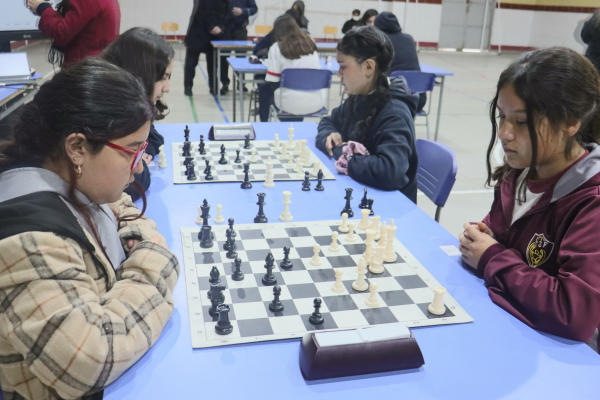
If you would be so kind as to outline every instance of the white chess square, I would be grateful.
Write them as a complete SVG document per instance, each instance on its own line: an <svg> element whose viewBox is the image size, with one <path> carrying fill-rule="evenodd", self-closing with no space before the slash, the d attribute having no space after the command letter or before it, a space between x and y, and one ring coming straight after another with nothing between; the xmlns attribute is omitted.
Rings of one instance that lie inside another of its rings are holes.
<svg viewBox="0 0 600 400"><path fill-rule="evenodd" d="M317 289L322 297L327 296L347 295L349 293L348 292L344 286L344 292L335 292L331 289L333 285L336 282L315 282L315 287L316 285Z"/></svg>
<svg viewBox="0 0 600 400"><path fill-rule="evenodd" d="M271 250L272 253L278 265L283 260L284 256L283 248L276 248ZM296 259L300 258L295 248L291 247L293 248L290 248L289 258L292 259Z"/></svg>
<svg viewBox="0 0 600 400"><path fill-rule="evenodd" d="M338 247L339 251L335 252L329 250L329 245L321 246L321 250L325 256L325 257L336 256L345 256L349 255L348 251L338 242Z"/></svg>
<svg viewBox="0 0 600 400"><path fill-rule="evenodd" d="M330 227L328 226L311 226L307 227L307 228L309 232L310 232L312 236L330 236L332 235L332 231Z"/></svg>
<svg viewBox="0 0 600 400"><path fill-rule="evenodd" d="M395 278L391 277L383 277L379 278L375 277L376 278L369 278L369 283L375 283L378 285L377 292L402 290L401 286Z"/></svg>
<svg viewBox="0 0 600 400"><path fill-rule="evenodd" d="M302 299L293 299L295 305L300 315L305 315L314 313L314 298L304 298ZM321 302L320 313L330 312L329 311L325 302Z"/></svg>
<svg viewBox="0 0 600 400"><path fill-rule="evenodd" d="M305 332L306 328L304 324L300 315L294 315L290 316L284 316L268 318L270 323L274 334L278 334L300 332Z"/></svg>
<svg viewBox="0 0 600 400"><path fill-rule="evenodd" d="M243 280L239 281L235 281L233 280L231 275L230 275L226 277L227 285L228 288L231 289L245 288L256 287L256 282L253 276L247 274L247 276L245 276Z"/></svg>
<svg viewBox="0 0 600 400"><path fill-rule="evenodd" d="M351 242L351 241L346 240L348 235L347 233L342 235L340 234L338 238L340 243L343 245L348 244L359 244L364 243L364 242L360 236L355 232L355 240Z"/></svg>
<svg viewBox="0 0 600 400"><path fill-rule="evenodd" d="M370 297L370 292L368 289L365 292L356 294L351 294L351 296L353 300L360 310L361 309L367 309L372 308L374 307L370 307L365 304L366 300ZM385 302L378 293L376 295L379 302L379 306L377 307L385 307L387 306Z"/></svg>
<svg viewBox="0 0 600 400"><path fill-rule="evenodd" d="M312 247L316 244L317 244L315 240L312 236L306 236L302 237L291 237L290 240L292 243L294 247Z"/></svg>
<svg viewBox="0 0 600 400"><path fill-rule="evenodd" d="M304 270L295 271L291 271L287 271L282 274L286 285L300 284L309 283L314 283L308 271Z"/></svg>
<svg viewBox="0 0 600 400"><path fill-rule="evenodd" d="M239 303L233 304L233 308L236 316L236 320L242 320L264 318L269 318L265 308L264 303L260 302L252 302L250 303Z"/></svg>
<svg viewBox="0 0 600 400"><path fill-rule="evenodd" d="M342 311L331 313L331 317L332 316L338 328L350 328L369 325L368 321L366 319L360 310L349 310L347 311Z"/></svg>
<svg viewBox="0 0 600 400"><path fill-rule="evenodd" d="M273 290L273 286L259 286L258 288L262 301L271 301L274 299ZM291 300L292 298L291 294L289 291L288 287L284 285L280 285L281 291L280 300Z"/></svg>
<svg viewBox="0 0 600 400"><path fill-rule="evenodd" d="M428 319L427 317L416 304L410 304L406 305L390 306L389 308L390 310L398 320L402 322L406 321L410 321Z"/></svg>
<svg viewBox="0 0 600 400"><path fill-rule="evenodd" d="M434 297L434 293L432 289L428 287L424 288L410 289L405 289L406 294L417 304L422 303L428 303L432 302Z"/></svg>
<svg viewBox="0 0 600 400"><path fill-rule="evenodd" d="M248 240L243 240L243 245L245 250L254 250L269 249L269 244L268 244L266 239L246 239Z"/></svg>
<svg viewBox="0 0 600 400"><path fill-rule="evenodd" d="M204 328L206 329L205 334L206 332L206 337L208 341L220 341L232 339L237 338L241 338L241 336L237 322L238 321L232 320L234 321L230 321L232 325L233 329L232 333L228 335L220 335L216 333L215 328L217 322L206 322Z"/></svg>
<svg viewBox="0 0 600 400"><path fill-rule="evenodd" d="M219 271L221 277L225 276L225 269L224 265L219 263L220 264L200 264L196 265L196 272L198 277L209 277L213 266L216 266Z"/></svg>
<svg viewBox="0 0 600 400"><path fill-rule="evenodd" d="M327 269L332 268L332 267L330 263L326 257L320 257L321 263L321 265L315 266L311 264L310 263L311 258L306 258L300 259L307 270Z"/></svg>
<svg viewBox="0 0 600 400"><path fill-rule="evenodd" d="M416 275L416 272L406 263L389 263L391 264L384 263L384 266L389 272L392 276L401 276Z"/></svg>
<svg viewBox="0 0 600 400"><path fill-rule="evenodd" d="M263 234L266 239L283 238L287 238L288 236L287 232L282 228L271 228L267 229L262 229Z"/></svg>

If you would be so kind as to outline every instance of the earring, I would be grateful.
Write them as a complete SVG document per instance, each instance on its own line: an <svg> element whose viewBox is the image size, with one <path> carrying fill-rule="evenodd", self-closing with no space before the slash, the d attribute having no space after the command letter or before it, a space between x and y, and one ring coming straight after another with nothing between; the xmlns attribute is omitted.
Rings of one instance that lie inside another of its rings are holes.
<svg viewBox="0 0 600 400"><path fill-rule="evenodd" d="M82 174L82 172L81 165L77 165L76 171L77 177L77 178L81 178Z"/></svg>

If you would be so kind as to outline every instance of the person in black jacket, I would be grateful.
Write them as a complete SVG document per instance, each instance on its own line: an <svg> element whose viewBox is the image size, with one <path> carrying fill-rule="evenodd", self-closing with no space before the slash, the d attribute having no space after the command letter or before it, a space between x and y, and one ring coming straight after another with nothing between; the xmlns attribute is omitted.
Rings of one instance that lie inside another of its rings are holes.
<svg viewBox="0 0 600 400"><path fill-rule="evenodd" d="M173 66L174 51L167 41L155 32L147 28L132 28L119 36L101 55L103 59L126 70L141 80L152 103L156 105L157 115L156 120L164 119L168 107L161 99L165 93L170 92L170 78ZM148 165L159 152L159 147L164 145L164 139L152 123L148 139L148 144L142 159L143 167L143 172L134 175L135 179L146 192L151 182L150 172ZM142 196L131 186L124 191L135 201Z"/></svg>
<svg viewBox="0 0 600 400"><path fill-rule="evenodd" d="M410 34L403 33L396 16L390 12L382 12L375 17L374 26L384 32L391 41L394 48L394 57L390 65L388 73L395 71L421 71L414 39ZM421 111L426 103L427 98L425 93L421 93L416 111Z"/></svg>
<svg viewBox="0 0 600 400"><path fill-rule="evenodd" d="M594 65L600 74L600 9L597 9L590 19L584 24L581 34L581 37L584 43L588 45L585 55Z"/></svg>
<svg viewBox="0 0 600 400"><path fill-rule="evenodd" d="M289 8L299 14L299 27L305 30L308 31L308 25L309 21L305 16L305 5L303 1L302 0L298 0L293 3L291 8Z"/></svg>
<svg viewBox="0 0 600 400"><path fill-rule="evenodd" d="M350 141L359 143L367 149L369 155L355 155L348 161L347 174L357 181L384 190L399 190L415 203L417 185L416 174L418 162L413 121L418 101L418 94L410 91L403 77L394 78L388 83L387 71L394 54L392 45L388 37L376 28L367 26L355 28L346 34L337 46L338 54L337 59L340 65L339 75L345 91L349 96L343 105L333 110L330 116L323 118L318 127L316 145L321 151L338 160L343 154Z"/></svg>
<svg viewBox="0 0 600 400"><path fill-rule="evenodd" d="M228 32L231 32L231 22L233 15L230 11L227 0L194 0L193 10L190 18L189 25L185 40L186 50L184 73L184 94L187 96L192 96L193 81L201 52L206 54L207 71L209 80L209 89L211 94L216 95L213 88L215 74L213 70L214 48L210 42L217 40L225 40L229 39ZM221 61L220 79L223 86L222 91L227 92L230 81L228 74L228 63Z"/></svg>
<svg viewBox="0 0 600 400"><path fill-rule="evenodd" d="M360 10L356 9L352 11L352 18L344 23L342 30L343 35L359 24L360 16Z"/></svg>

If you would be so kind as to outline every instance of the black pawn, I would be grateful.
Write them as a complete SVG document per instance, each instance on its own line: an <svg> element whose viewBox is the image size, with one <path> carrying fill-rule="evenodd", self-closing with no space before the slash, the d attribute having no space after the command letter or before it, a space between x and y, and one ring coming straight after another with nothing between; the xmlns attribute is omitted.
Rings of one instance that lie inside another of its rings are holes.
<svg viewBox="0 0 600 400"><path fill-rule="evenodd" d="M234 219L233 218L229 218L228 221L229 228L231 231L231 236L235 238L237 235L233 227L234 223Z"/></svg>
<svg viewBox="0 0 600 400"><path fill-rule="evenodd" d="M249 174L249 169L250 165L249 163L245 163L244 166L244 180L241 185L241 188L244 189L248 189L252 188L252 184L250 182L248 174Z"/></svg>
<svg viewBox="0 0 600 400"><path fill-rule="evenodd" d="M312 190L310 188L311 185L309 179L309 172L305 172L305 175L304 180L302 184L302 191L308 191Z"/></svg>
<svg viewBox="0 0 600 400"><path fill-rule="evenodd" d="M267 204L263 201L266 195L265 193L259 193L257 194L258 198L258 202L255 204L259 205L259 209L258 213L254 219L254 223L266 223L269 221L264 213L263 206Z"/></svg>
<svg viewBox="0 0 600 400"><path fill-rule="evenodd" d="M351 188L347 188L345 189L346 193L346 197L345 195L346 202L345 206L341 212L341 214L346 213L350 219L351 218L355 215L354 214L351 208L350 200L352 200L352 195L353 189Z"/></svg>
<svg viewBox="0 0 600 400"><path fill-rule="evenodd" d="M187 181L196 180L197 178L195 174L194 166L193 162L188 165L188 166Z"/></svg>
<svg viewBox="0 0 600 400"><path fill-rule="evenodd" d="M211 316L215 316L218 314L217 307L224 302L224 296L222 292L226 288L223 285L211 284L210 290L212 294L210 299L211 301L211 306L209 309L209 313Z"/></svg>
<svg viewBox="0 0 600 400"><path fill-rule="evenodd" d="M323 179L323 173L320 169L317 175L318 182L314 189L316 191L324 191L324 187L322 183Z"/></svg>
<svg viewBox="0 0 600 400"><path fill-rule="evenodd" d="M269 305L269 310L273 312L279 312L283 311L284 307L282 303L279 299L281 292L281 288L277 285L275 285L273 291L274 299Z"/></svg>
<svg viewBox="0 0 600 400"><path fill-rule="evenodd" d="M367 188L365 186L364 191L364 195L360 202L359 207L360 209L364 209L368 208L368 207Z"/></svg>
<svg viewBox="0 0 600 400"><path fill-rule="evenodd" d="M232 276L232 280L237 281L241 281L244 279L244 275L241 271L241 264L242 262L240 258L236 258L234 262L234 270Z"/></svg>
<svg viewBox="0 0 600 400"><path fill-rule="evenodd" d="M200 138L198 151L201 155L205 155L206 154L205 147L204 139L203 135L200 135Z"/></svg>
<svg viewBox="0 0 600 400"><path fill-rule="evenodd" d="M221 152L221 156L219 161L219 164L227 164L227 161L225 157L225 153L226 149L224 145L221 145L220 152Z"/></svg>
<svg viewBox="0 0 600 400"><path fill-rule="evenodd" d="M221 304L217 307L217 311L219 315L217 324L215 326L215 332L220 335L227 335L232 333L233 327L229 319L228 314L230 310L229 305Z"/></svg>
<svg viewBox="0 0 600 400"><path fill-rule="evenodd" d="M236 160L235 158L234 163L241 163L240 154L240 150L236 150L236 155L237 153Z"/></svg>
<svg viewBox="0 0 600 400"><path fill-rule="evenodd" d="M291 262L289 258L290 248L286 246L285 245L283 249L284 255L284 259L280 262L279 266L284 269L290 269L293 267L293 263Z"/></svg>
<svg viewBox="0 0 600 400"><path fill-rule="evenodd" d="M245 137L244 145L244 149L249 149L251 148L250 141L250 134L246 134Z"/></svg>
<svg viewBox="0 0 600 400"><path fill-rule="evenodd" d="M211 170L212 168L209 164L207 167L207 171L205 176L205 180L213 180L214 178L211 173Z"/></svg>
<svg viewBox="0 0 600 400"><path fill-rule="evenodd" d="M231 236L230 235L227 239L227 243L229 247L229 248L226 254L226 258L231 259L237 258L238 254L236 251L237 247L235 244L235 239Z"/></svg>
<svg viewBox="0 0 600 400"><path fill-rule="evenodd" d="M225 250L229 250L230 248L229 238L231 237L231 231L232 230L228 229L226 231L226 241L223 245L223 249Z"/></svg>
<svg viewBox="0 0 600 400"><path fill-rule="evenodd" d="M370 211L369 215L372 216L375 214L373 210L373 206L374 200L372 199L368 199L368 207L367 207Z"/></svg>
<svg viewBox="0 0 600 400"><path fill-rule="evenodd" d="M274 262L274 258L272 254L273 253L268 253L268 254L265 260L266 262L264 267L267 269L267 273L263 276L262 281L264 285L269 286L274 285L277 283L277 279L275 275L273 274Z"/></svg>
<svg viewBox="0 0 600 400"><path fill-rule="evenodd" d="M315 298L314 301L314 306L315 310L311 315L309 318L309 322L314 325L318 325L323 324L324 320L324 319L321 313L320 314L320 309L322 301L320 298Z"/></svg>
<svg viewBox="0 0 600 400"><path fill-rule="evenodd" d="M184 130L184 137L186 142L189 141L189 135L190 131L187 125L186 126Z"/></svg>

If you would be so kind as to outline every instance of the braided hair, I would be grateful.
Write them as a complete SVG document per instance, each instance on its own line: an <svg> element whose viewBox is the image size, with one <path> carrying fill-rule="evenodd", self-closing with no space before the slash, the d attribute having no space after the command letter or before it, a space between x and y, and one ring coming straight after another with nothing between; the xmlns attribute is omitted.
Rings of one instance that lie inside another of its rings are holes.
<svg viewBox="0 0 600 400"><path fill-rule="evenodd" d="M370 111L365 119L358 122L355 126L355 136L358 141L366 145L369 150L372 138L366 135L371 125L373 119L383 107L391 98L389 88L387 73L390 64L394 56L394 51L390 40L383 32L376 28L371 26L364 26L349 31L337 45L337 50L345 55L353 57L358 64L372 58L376 64L376 68L373 88L374 92L366 97ZM343 130L349 129L354 110L354 103L356 100L357 95L351 95L348 99L348 112L345 117L344 127Z"/></svg>

